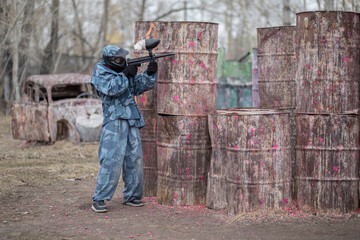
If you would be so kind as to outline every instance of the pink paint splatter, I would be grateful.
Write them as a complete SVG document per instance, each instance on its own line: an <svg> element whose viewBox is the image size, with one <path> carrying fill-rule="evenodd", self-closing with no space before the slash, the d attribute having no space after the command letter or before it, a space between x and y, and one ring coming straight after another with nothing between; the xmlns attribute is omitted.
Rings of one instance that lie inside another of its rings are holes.
<svg viewBox="0 0 360 240"><path fill-rule="evenodd" d="M319 138L320 143L324 141L324 139L323 138Z"/></svg>
<svg viewBox="0 0 360 240"><path fill-rule="evenodd" d="M339 169L339 167L338 166L334 166L333 169L333 170L337 172Z"/></svg>
<svg viewBox="0 0 360 240"><path fill-rule="evenodd" d="M278 146L275 144L273 147L273 149L277 149Z"/></svg>
<svg viewBox="0 0 360 240"><path fill-rule="evenodd" d="M144 103L145 102L145 98L143 97L141 97L141 102Z"/></svg>
<svg viewBox="0 0 360 240"><path fill-rule="evenodd" d="M175 64L177 63L177 60L175 59L171 62Z"/></svg>
<svg viewBox="0 0 360 240"><path fill-rule="evenodd" d="M192 48L194 45L194 44L195 43L191 42L189 43Z"/></svg>
<svg viewBox="0 0 360 240"><path fill-rule="evenodd" d="M234 149L237 149L237 145L234 145Z"/></svg>
<svg viewBox="0 0 360 240"><path fill-rule="evenodd" d="M176 96L173 98L177 101L180 99L178 98L180 97Z"/></svg>
<svg viewBox="0 0 360 240"><path fill-rule="evenodd" d="M348 58L346 57L344 57L344 61L348 61Z"/></svg>

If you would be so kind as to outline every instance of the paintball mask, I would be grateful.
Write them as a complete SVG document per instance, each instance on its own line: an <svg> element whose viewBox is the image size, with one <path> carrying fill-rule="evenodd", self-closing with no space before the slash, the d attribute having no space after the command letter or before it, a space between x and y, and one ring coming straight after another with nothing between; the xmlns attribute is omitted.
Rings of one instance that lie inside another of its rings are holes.
<svg viewBox="0 0 360 240"><path fill-rule="evenodd" d="M106 64L113 70L119 73L120 72L121 72L125 69L127 65L126 60L126 54L127 56L129 52L126 50L122 48L121 48L112 56L103 56L104 59Z"/></svg>

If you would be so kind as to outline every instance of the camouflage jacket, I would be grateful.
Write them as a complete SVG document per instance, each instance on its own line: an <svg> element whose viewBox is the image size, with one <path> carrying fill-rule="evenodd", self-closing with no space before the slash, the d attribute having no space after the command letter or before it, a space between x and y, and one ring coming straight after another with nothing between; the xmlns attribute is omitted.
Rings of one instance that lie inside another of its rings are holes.
<svg viewBox="0 0 360 240"><path fill-rule="evenodd" d="M157 80L157 74L151 76L147 75L147 70L142 74L137 73L135 77L128 79L122 72L118 73L109 68L105 65L105 61L101 59L94 68L91 80L91 83L95 88L102 101L103 117L103 126L110 121L118 119L128 119L130 126L141 127L145 126L145 122L139 110L135 101L135 96L139 95L153 88ZM111 45L103 48L103 55L110 56L116 52L119 48Z"/></svg>

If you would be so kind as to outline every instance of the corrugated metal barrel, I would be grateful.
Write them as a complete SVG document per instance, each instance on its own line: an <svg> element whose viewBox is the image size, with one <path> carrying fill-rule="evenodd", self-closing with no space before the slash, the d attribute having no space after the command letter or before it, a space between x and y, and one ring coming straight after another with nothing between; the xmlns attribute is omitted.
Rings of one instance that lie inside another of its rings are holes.
<svg viewBox="0 0 360 240"><path fill-rule="evenodd" d="M156 140L156 136L157 128L156 130L157 113L153 110L149 110L141 109L142 114L146 123L146 126L140 129L141 140L142 144L143 155L144 167L144 186L143 190L144 192L144 196L151 197L155 197L157 193L157 161Z"/></svg>
<svg viewBox="0 0 360 240"><path fill-rule="evenodd" d="M160 204L173 205L204 205L205 203L207 180L207 175L210 162L211 148L207 120L207 116L170 116L158 115L158 133L157 137L158 165L158 201Z"/></svg>
<svg viewBox="0 0 360 240"><path fill-rule="evenodd" d="M211 138L212 150L211 163L209 173L207 196L206 201L206 205L211 208L218 209L224 209L231 213L235 214L240 212L251 211L262 209L278 209L291 204L291 153L290 130L290 120L288 111L254 109L232 109L230 110L218 110L216 115L209 115L209 129Z"/></svg>
<svg viewBox="0 0 360 240"><path fill-rule="evenodd" d="M313 115L297 114L297 124L298 128L296 154L297 154L297 166L296 189L298 203L301 208L315 211L331 209L346 212L357 210L358 206L359 168L359 130L360 124L358 115Z"/></svg>
<svg viewBox="0 0 360 240"><path fill-rule="evenodd" d="M258 83L260 103L260 107L267 108L295 108L296 101L295 94L296 90L295 81L295 67L296 63L295 50L295 39L296 27L292 26L280 26L282 27L260 28L257 29L257 34L258 46L257 50L258 78Z"/></svg>
<svg viewBox="0 0 360 240"><path fill-rule="evenodd" d="M218 41L218 24L205 22L145 22L141 21L136 23L138 29L143 29L138 34L137 39L152 38L156 38L162 40L154 53L176 52L176 56L171 57L171 61L163 60L159 60L159 64L161 68L158 77L158 94L157 111L159 114L180 115L205 115L216 111L217 69Z"/></svg>
<svg viewBox="0 0 360 240"><path fill-rule="evenodd" d="M153 89L142 94L143 95L136 96L136 101L139 108L143 116L146 123L146 126L140 129L144 163L144 184L143 191L145 197L155 197L157 194L157 162L156 139L156 123L157 115L156 111L157 103L157 86L155 85L154 89ZM147 29L142 29L137 22L135 25L135 43L139 40L138 37L140 35L146 34ZM134 51L134 57L148 56L148 51ZM148 63L146 63L140 67L140 72L146 71ZM162 70L161 64L159 64L158 72L161 72ZM158 62L163 60L157 60Z"/></svg>
<svg viewBox="0 0 360 240"><path fill-rule="evenodd" d="M360 53L360 15L352 12L322 11L317 12L307 12L297 13L297 35L296 44L297 66L296 78L297 84L297 112L302 113L359 113Z"/></svg>

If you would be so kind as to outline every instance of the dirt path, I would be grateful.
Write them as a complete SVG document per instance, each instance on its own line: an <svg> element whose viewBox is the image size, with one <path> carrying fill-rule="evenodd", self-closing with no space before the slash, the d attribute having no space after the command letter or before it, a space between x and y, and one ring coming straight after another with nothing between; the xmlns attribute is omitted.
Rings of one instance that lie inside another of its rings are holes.
<svg viewBox="0 0 360 240"><path fill-rule="evenodd" d="M95 214L90 208L92 195L94 190L98 169L97 152L98 144L87 144L76 146L66 141L60 141L52 145L42 145L38 144L25 146L21 141L13 140L11 134L10 117L0 117L0 239L204 239L208 240L213 239L360 239L360 215L345 215L339 216L332 214L317 216L307 213L300 213L295 210L276 213L268 212L260 212L235 216L229 216L222 212L209 209L203 206L183 207L176 207L164 206L157 204L156 198L145 198L146 206L139 208L128 207L121 204L121 191L123 183L121 182L113 200L107 203L110 212L102 214Z"/></svg>

